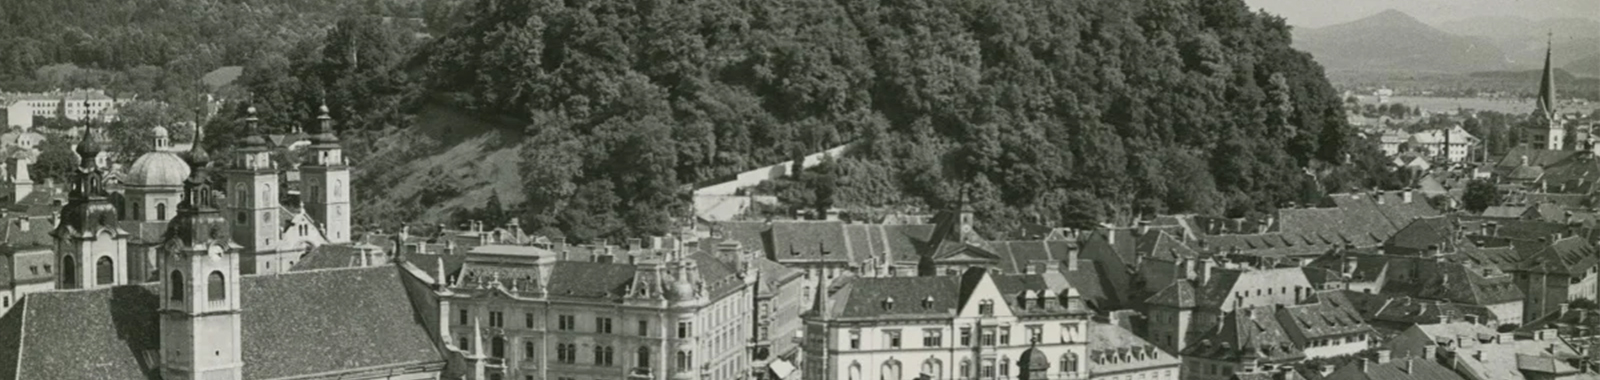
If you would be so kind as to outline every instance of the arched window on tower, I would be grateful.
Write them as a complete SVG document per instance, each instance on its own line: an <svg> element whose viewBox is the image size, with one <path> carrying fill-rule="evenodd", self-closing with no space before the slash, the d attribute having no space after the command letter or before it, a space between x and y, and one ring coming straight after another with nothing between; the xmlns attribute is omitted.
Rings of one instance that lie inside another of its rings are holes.
<svg viewBox="0 0 1600 380"><path fill-rule="evenodd" d="M226 296L226 280L223 274L219 271L214 271L208 276L207 291L209 301L218 301L225 300Z"/></svg>
<svg viewBox="0 0 1600 380"><path fill-rule="evenodd" d="M105 285L112 284L115 280L115 270L113 260L109 257L103 256L96 261L95 271L96 281L96 285Z"/></svg>
<svg viewBox="0 0 1600 380"><path fill-rule="evenodd" d="M158 203L156 210L157 216L157 220L162 221L167 220L167 206L163 203Z"/></svg>
<svg viewBox="0 0 1600 380"><path fill-rule="evenodd" d="M173 271L169 277L169 299L172 301L184 301L184 281L182 273L179 271Z"/></svg>
<svg viewBox="0 0 1600 380"><path fill-rule="evenodd" d="M76 263L73 257L69 255L67 256L63 256L61 263L61 276L62 288L69 289L76 288L76 278L77 270Z"/></svg>

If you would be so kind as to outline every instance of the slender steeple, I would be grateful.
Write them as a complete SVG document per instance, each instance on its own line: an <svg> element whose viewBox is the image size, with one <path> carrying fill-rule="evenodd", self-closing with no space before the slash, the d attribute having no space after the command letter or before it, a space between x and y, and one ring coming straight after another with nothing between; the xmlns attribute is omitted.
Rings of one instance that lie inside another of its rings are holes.
<svg viewBox="0 0 1600 380"><path fill-rule="evenodd" d="M812 310L819 319L825 319L831 315L830 301L829 296L829 291L831 287L831 279L824 274L820 274L819 284L816 290Z"/></svg>
<svg viewBox="0 0 1600 380"><path fill-rule="evenodd" d="M1555 104L1556 99L1551 56L1552 52L1553 38L1553 33L1547 37L1547 52L1544 63L1537 102L1537 111L1548 120L1554 122L1556 113Z"/></svg>

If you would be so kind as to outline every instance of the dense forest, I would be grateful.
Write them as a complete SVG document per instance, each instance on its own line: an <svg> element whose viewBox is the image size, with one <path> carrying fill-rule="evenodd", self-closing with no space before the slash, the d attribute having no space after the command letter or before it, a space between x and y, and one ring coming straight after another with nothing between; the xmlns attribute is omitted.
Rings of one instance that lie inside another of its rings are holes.
<svg viewBox="0 0 1600 380"><path fill-rule="evenodd" d="M1382 162L1346 162L1348 157L1378 157L1369 145L1356 143L1342 116L1341 102L1309 55L1289 48L1289 29L1280 17L1251 12L1242 1L792 0L757 2L717 0L687 2L570 0L557 2L483 0L470 5L468 21L424 48L427 87L460 107L527 119L524 225L588 232L579 237L661 232L684 205L683 187L850 141L866 142L862 150L786 187L821 187L794 199L850 207L919 205L930 209L969 207L995 232L1029 219L1081 225L1160 213L1195 212L1238 216L1266 211L1329 191L1379 186Z"/></svg>
<svg viewBox="0 0 1600 380"><path fill-rule="evenodd" d="M146 64L187 75L219 65L247 66L238 83L249 93L228 112L233 117L249 103L276 130L308 123L317 104L333 107L365 193L383 191L381 176L405 163L394 157L368 157L381 137L409 127L423 105L441 105L516 122L521 147L524 202L501 206L496 195L486 207L461 214L497 222L517 216L529 230L579 240L663 233L688 214L688 189L746 170L851 141L861 149L795 179L762 186L798 209L822 207L970 208L992 234L1033 219L1078 227L1163 213L1191 212L1235 216L1259 215L1289 203L1306 202L1328 192L1394 186L1376 149L1345 125L1341 101L1309 55L1290 49L1289 27L1277 16L1253 12L1240 0L1030 1L917 0L631 1L425 0L371 9L371 2L338 5L150 0L173 7L235 7L278 15L241 20L197 18L179 27L220 32L164 42L141 59L72 40L72 32L33 37L41 58L3 63L8 78L42 79L25 69L62 62L122 72ZM358 221L387 228L418 216L416 204L357 206ZM208 124L207 145L225 148L239 129L231 117L222 117ZM84 32L94 41L114 40L117 28ZM333 7L367 7L337 18ZM423 19L421 31L394 19ZM273 39L229 42L230 35Z"/></svg>

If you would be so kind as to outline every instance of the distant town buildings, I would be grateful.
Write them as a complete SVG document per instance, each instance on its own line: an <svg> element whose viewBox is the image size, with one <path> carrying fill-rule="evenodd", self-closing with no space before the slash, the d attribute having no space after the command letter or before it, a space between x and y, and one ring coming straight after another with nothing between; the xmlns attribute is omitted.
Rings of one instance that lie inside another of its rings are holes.
<svg viewBox="0 0 1600 380"><path fill-rule="evenodd" d="M56 91L41 93L10 93L0 94L0 107L4 107L7 121L6 127L17 127L26 130L36 125L36 119L49 118L63 118L76 121L89 119L109 122L115 120L117 108L131 100L111 98L103 90L89 89L88 90Z"/></svg>

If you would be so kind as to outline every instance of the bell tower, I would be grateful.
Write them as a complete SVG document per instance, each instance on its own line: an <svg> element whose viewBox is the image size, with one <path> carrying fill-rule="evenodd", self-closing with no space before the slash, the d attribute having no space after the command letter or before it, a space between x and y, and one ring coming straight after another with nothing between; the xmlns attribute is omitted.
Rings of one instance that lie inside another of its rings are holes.
<svg viewBox="0 0 1600 380"><path fill-rule="evenodd" d="M81 289L94 287L119 285L127 283L126 259L128 234L118 226L119 213L107 197L105 185L104 158L101 154L104 146L103 137L98 129L91 126L84 131L85 136L76 148L81 163L73 175L68 202L62 210L60 223L52 233L56 243L57 285L57 289Z"/></svg>
<svg viewBox="0 0 1600 380"><path fill-rule="evenodd" d="M339 140L332 130L332 122L327 105L319 107L318 123L315 127L315 134L310 138L312 142L308 159L300 168L302 173L302 191L306 211L321 225L329 243L345 243L351 241L350 220L350 178L349 169L343 158Z"/></svg>
<svg viewBox="0 0 1600 380"><path fill-rule="evenodd" d="M196 140L195 146L186 158L193 169L184 184L184 193L176 215L169 224L164 236L160 258L161 288L160 314L161 378L171 380L242 380L242 342L239 282L240 274L239 246L232 243L229 237L227 220L217 208L217 197L205 172L209 157Z"/></svg>
<svg viewBox="0 0 1600 380"><path fill-rule="evenodd" d="M253 256L269 253L275 242L279 240L279 222L277 212L280 206L277 196L278 178L265 138L262 134L254 107L249 107L244 122L247 128L246 137L242 139L237 155L224 170L228 185L226 210L232 226L232 240L243 247L243 252Z"/></svg>

